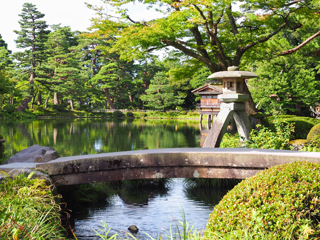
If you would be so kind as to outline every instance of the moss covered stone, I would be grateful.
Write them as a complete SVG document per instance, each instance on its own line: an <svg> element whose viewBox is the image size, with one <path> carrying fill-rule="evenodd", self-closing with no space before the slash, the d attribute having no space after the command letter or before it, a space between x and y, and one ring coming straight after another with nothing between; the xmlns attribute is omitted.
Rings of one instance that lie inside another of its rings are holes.
<svg viewBox="0 0 320 240"><path fill-rule="evenodd" d="M311 128L310 132L309 132L307 137L308 143L309 141L312 145L319 146L320 148L320 124L319 124L315 125L315 126Z"/></svg>
<svg viewBox="0 0 320 240"><path fill-rule="evenodd" d="M301 236L316 237L320 236L320 164L305 162L294 162L296 163L275 166L243 181L225 195L218 205L216 205L209 219L206 230L207 236L215 232L226 233L244 230L252 234L257 230L256 226L259 225L259 231L263 231L268 234L270 233L278 239L289 236L293 239L300 239Z"/></svg>

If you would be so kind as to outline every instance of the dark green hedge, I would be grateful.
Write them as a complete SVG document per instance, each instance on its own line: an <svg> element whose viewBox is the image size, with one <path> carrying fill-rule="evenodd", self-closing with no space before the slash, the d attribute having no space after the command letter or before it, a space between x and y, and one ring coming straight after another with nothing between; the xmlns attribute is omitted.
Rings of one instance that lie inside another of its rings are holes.
<svg viewBox="0 0 320 240"><path fill-rule="evenodd" d="M301 117L293 115L279 115L281 116L272 117L268 117L263 119L263 122L265 126L270 127L273 131L275 128L275 120L277 121L284 122L289 124L293 124L295 127L295 131L293 135L295 139L306 139L309 132L312 127L320 123L320 120L318 119L313 118L309 117Z"/></svg>
<svg viewBox="0 0 320 240"><path fill-rule="evenodd" d="M126 114L128 118L134 118L134 114L131 112L127 112L127 114Z"/></svg>
<svg viewBox="0 0 320 240"><path fill-rule="evenodd" d="M215 206L213 211L209 218L206 231L207 237L217 232L228 234L232 232L244 231L254 236L258 231L268 234L276 237L273 239L318 239L320 236L320 164L305 162L296 162L294 163L275 166L259 173L252 177L248 178L240 183L225 195L218 205Z"/></svg>
<svg viewBox="0 0 320 240"><path fill-rule="evenodd" d="M117 118L121 118L125 116L121 111L114 111L112 115L112 117Z"/></svg>

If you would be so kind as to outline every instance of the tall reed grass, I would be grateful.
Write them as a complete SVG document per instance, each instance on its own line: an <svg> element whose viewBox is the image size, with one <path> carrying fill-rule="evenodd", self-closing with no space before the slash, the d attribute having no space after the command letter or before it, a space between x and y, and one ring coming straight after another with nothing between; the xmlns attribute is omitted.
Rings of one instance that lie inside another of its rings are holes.
<svg viewBox="0 0 320 240"><path fill-rule="evenodd" d="M0 239L17 239L21 240L40 239L65 239L64 230L60 223L60 209L59 204L56 203L55 198L52 194L52 186L46 184L46 181L41 179L31 179L33 172L29 176L21 175L12 178L6 177L0 184Z"/></svg>

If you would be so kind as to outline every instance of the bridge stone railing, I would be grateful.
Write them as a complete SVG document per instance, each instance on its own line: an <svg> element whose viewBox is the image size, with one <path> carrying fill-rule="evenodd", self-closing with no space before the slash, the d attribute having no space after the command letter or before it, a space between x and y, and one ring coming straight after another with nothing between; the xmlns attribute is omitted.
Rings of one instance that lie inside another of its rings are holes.
<svg viewBox="0 0 320 240"><path fill-rule="evenodd" d="M36 168L49 174L56 186L73 185L94 182L102 182L119 180L134 179L173 178L225 178L244 179L253 175L265 169L276 165L300 161L320 162L320 153L274 150L240 149L206 148L174 148L172 149L162 149L144 150L121 152L65 157L59 158L50 162L36 165Z"/></svg>

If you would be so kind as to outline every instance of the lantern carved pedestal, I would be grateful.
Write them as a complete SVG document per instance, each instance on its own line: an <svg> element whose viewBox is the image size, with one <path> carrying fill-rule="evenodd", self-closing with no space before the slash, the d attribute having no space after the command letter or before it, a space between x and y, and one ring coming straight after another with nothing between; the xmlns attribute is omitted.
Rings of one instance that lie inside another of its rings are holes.
<svg viewBox="0 0 320 240"><path fill-rule="evenodd" d="M252 72L244 71L238 71L238 67L233 66L228 68L228 71L217 72L212 74L208 78L218 79L222 79L223 85L223 94L219 95L218 99L222 102L220 106L220 111L218 115L214 120L213 126L210 130L206 139L203 146L205 148L219 147L223 136L232 117L234 118L240 138L245 138L243 139L248 140L251 129L251 125L248 117L245 111L245 105L244 103L250 96L244 93L244 89L245 79L259 77Z"/></svg>

